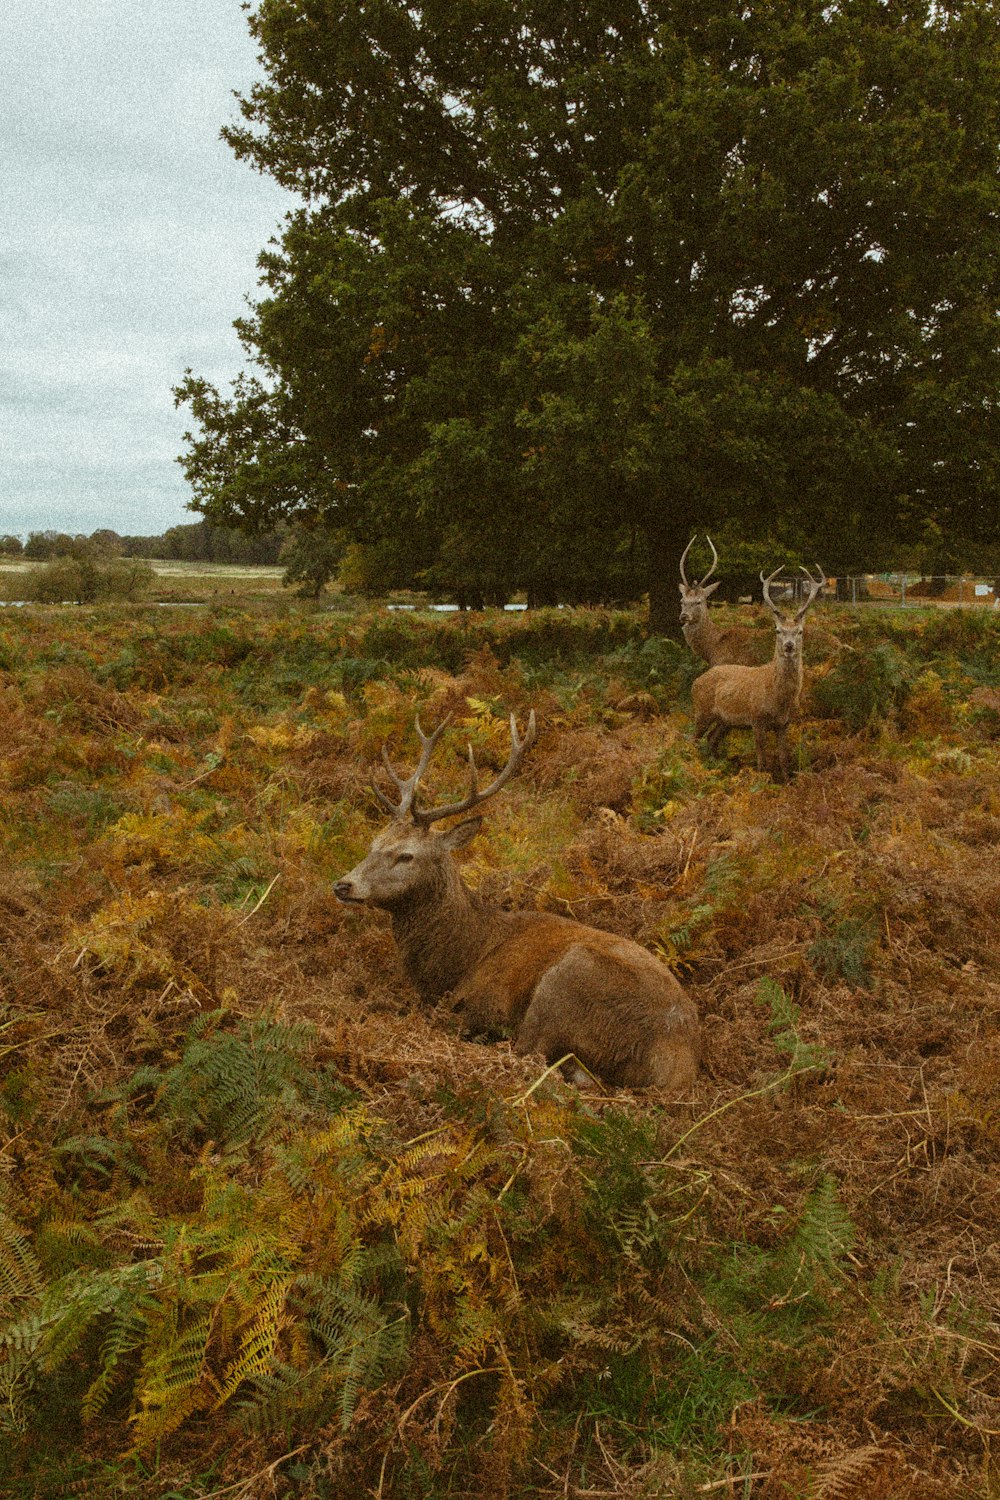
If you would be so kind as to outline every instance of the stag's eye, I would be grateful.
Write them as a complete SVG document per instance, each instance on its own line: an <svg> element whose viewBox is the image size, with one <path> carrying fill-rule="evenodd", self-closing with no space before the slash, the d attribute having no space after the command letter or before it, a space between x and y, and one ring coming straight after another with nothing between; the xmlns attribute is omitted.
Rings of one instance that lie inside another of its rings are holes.
<svg viewBox="0 0 1000 1500"><path fill-rule="evenodd" d="M398 864L412 862L414 856L410 853L400 853L395 856L394 863Z"/></svg>

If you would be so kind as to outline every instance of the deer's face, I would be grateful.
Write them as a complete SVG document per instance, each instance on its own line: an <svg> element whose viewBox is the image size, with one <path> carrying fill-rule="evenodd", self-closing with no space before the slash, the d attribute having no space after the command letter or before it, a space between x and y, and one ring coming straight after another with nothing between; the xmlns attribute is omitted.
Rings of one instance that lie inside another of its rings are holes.
<svg viewBox="0 0 1000 1500"><path fill-rule="evenodd" d="M479 830L482 819L472 818L440 833L409 820L399 820L391 823L376 836L366 857L334 885L334 895L343 904L368 904L387 909L406 904L423 890L430 890L441 881L444 863L452 850L464 847Z"/></svg>
<svg viewBox="0 0 1000 1500"><path fill-rule="evenodd" d="M776 652L780 659L792 661L797 657L801 657L803 638L803 622L790 621L776 615L775 619L776 637Z"/></svg>
<svg viewBox="0 0 1000 1500"><path fill-rule="evenodd" d="M709 596L718 586L718 581L707 586L679 584L681 598L680 621L682 625L693 625L702 622L707 616L707 601Z"/></svg>

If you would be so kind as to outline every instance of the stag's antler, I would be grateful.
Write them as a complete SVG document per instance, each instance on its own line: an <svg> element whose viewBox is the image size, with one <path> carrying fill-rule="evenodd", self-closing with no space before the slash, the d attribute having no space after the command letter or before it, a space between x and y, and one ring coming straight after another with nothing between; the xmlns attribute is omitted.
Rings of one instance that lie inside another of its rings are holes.
<svg viewBox="0 0 1000 1500"><path fill-rule="evenodd" d="M401 779L393 769L384 746L382 753L384 763L400 793L400 803L395 805L373 782L373 788L380 805L396 819L403 819L409 813L414 822L422 826L469 811L500 791L518 770L526 753L537 737L535 713L532 709L523 739L519 736L515 716L510 716L512 748L506 765L492 783L482 791L478 791L478 774L471 743L468 747L470 774L469 794L460 802L433 809L418 809L415 804L415 795L421 778L427 769L437 742L450 720L450 716L443 721L431 735L425 735L417 718L416 726L422 745L422 752L417 768L409 778Z"/></svg>
<svg viewBox="0 0 1000 1500"><path fill-rule="evenodd" d="M810 590L808 597L795 613L794 620L796 624L800 623L820 592L827 582L826 576L817 562L818 579L814 579L808 569L803 565L801 569L809 580ZM769 589L770 585L782 570L782 564L765 578L762 570L760 576L763 586L763 599L774 616L781 617L781 612L771 598Z"/></svg>
<svg viewBox="0 0 1000 1500"><path fill-rule="evenodd" d="M781 613L777 606L772 599L770 593L770 585L782 571L784 565L782 564L766 577L761 569L760 576L763 587L763 599L772 614L780 617Z"/></svg>
<svg viewBox="0 0 1000 1500"><path fill-rule="evenodd" d="M708 572L697 584L691 585L687 578L685 570L685 563L689 552L698 534L691 538L680 559L680 574L682 582L686 588L703 588L715 570L718 562L718 555L711 538L705 535L713 555L713 560Z"/></svg>
<svg viewBox="0 0 1000 1500"><path fill-rule="evenodd" d="M372 786L380 806L395 818L401 819L413 810L414 798L419 781L429 766L436 744L450 721L449 714L430 735L424 734L418 716L414 721L422 746L422 753L416 769L410 777L405 779L398 776L391 764L386 747L382 747L382 758L392 780L400 793L400 801L396 805L383 793L373 779Z"/></svg>
<svg viewBox="0 0 1000 1500"><path fill-rule="evenodd" d="M805 574L809 582L810 592L808 597L796 612L795 618L796 624L801 621L827 582L826 577L818 562L816 566L819 578L815 580L808 569L803 565L801 569Z"/></svg>

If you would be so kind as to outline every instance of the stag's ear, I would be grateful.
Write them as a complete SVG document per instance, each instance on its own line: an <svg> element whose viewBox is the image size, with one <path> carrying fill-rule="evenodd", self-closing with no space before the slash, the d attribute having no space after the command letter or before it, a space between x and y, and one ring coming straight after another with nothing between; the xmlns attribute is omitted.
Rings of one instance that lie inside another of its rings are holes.
<svg viewBox="0 0 1000 1500"><path fill-rule="evenodd" d="M466 847L481 829L484 820L480 815L466 820L444 831L439 837L444 848L455 851Z"/></svg>
<svg viewBox="0 0 1000 1500"><path fill-rule="evenodd" d="M704 588L704 593L706 597L715 591L720 585L722 581L721 578Z"/></svg>

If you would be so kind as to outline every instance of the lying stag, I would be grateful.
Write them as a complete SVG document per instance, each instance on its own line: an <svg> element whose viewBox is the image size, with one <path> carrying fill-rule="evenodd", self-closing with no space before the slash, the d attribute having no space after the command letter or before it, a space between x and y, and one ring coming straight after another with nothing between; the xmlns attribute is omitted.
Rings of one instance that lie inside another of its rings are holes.
<svg viewBox="0 0 1000 1500"><path fill-rule="evenodd" d="M766 579L762 578L764 599L775 621L776 639L773 660L764 666L716 665L696 679L692 686L692 700L695 716L695 734L698 739L707 734L709 752L716 756L730 728L753 727L758 769L765 770L765 733L771 729L776 733L778 763L782 780L789 775L788 725L798 706L803 678L802 655L804 617L827 581L821 569L816 580L803 568L809 581L809 595L789 621L771 600L770 585L782 568L778 568Z"/></svg>
<svg viewBox="0 0 1000 1500"><path fill-rule="evenodd" d="M469 746L470 789L462 801L432 809L417 808L416 793L447 720L428 736L416 722L423 750L415 772L405 780L395 773L383 748L383 759L399 793L398 805L374 787L380 805L392 815L392 822L376 836L366 857L333 887L337 900L349 904L368 903L388 911L408 977L425 1000L434 1001L450 993L468 1034L513 1034L518 1053L540 1053L551 1064L572 1054L582 1066L608 1084L683 1089L691 1083L697 1068L699 1031L695 1007L671 972L635 942L557 915L540 912L509 912L490 906L465 886L450 853L467 845L482 826L479 815L434 833L431 824L464 814L498 793L517 771L537 732L533 710L523 740L511 715L512 750L506 765L490 786L479 792L473 752ZM582 1082L585 1074L575 1067L573 1081Z"/></svg>
<svg viewBox="0 0 1000 1500"><path fill-rule="evenodd" d="M759 664L763 655L761 632L738 626L721 629L714 624L709 613L707 601L722 580L708 583L718 563L718 555L711 538L706 537L713 556L712 564L707 574L696 583L689 582L685 570L687 557L696 538L692 537L680 560L681 625L684 638L692 652L712 666L728 663Z"/></svg>

